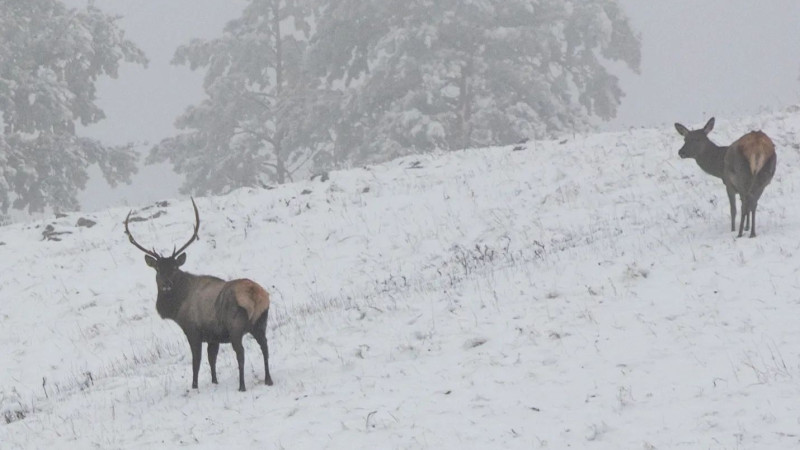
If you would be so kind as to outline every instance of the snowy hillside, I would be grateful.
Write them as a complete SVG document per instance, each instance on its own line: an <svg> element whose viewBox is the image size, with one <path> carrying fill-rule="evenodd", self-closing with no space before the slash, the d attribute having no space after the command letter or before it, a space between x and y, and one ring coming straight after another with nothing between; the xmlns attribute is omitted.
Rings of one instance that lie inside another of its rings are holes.
<svg viewBox="0 0 800 450"><path fill-rule="evenodd" d="M260 351L252 338L246 337L246 393L239 393L234 352L224 344L218 364L219 385L212 385L204 354L199 390L191 390L191 359L186 341L176 324L157 317L154 273L121 231L127 208L0 228L0 411L0 448L218 447L231 443L243 448L423 448L772 449L800 447L800 207L800 113L792 111L732 122L718 120L712 139L724 145L750 129L764 129L778 145L778 172L759 203L759 237L738 239L729 231L728 204L722 184L676 154L683 140L671 127L529 143L520 150L504 147L405 158L378 166L331 173L329 181L305 181L265 191L240 190L226 197L197 199L201 217L200 240L188 249L187 271L227 277L250 277L266 287L274 298L268 329L274 387L264 386ZM192 212L188 199L136 209L131 227L140 243L167 252L191 236ZM91 227L76 225L81 217L97 222Z"/></svg>

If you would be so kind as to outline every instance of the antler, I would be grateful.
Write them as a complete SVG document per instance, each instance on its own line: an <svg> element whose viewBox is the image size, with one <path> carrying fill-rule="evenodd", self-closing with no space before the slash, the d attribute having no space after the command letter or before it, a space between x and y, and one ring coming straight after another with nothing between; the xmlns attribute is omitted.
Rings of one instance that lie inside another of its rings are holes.
<svg viewBox="0 0 800 450"><path fill-rule="evenodd" d="M136 247L145 253L155 258L159 259L162 257L154 251L148 250L136 242L129 230L128 226L130 217L132 213L132 209L127 216L124 223L125 227L125 232L128 236L130 242Z"/></svg>
<svg viewBox="0 0 800 450"><path fill-rule="evenodd" d="M191 238L179 249L173 251L173 257L174 257L180 254L191 244L198 239L198 234L200 223L199 214L198 209L192 196L191 201L194 209L195 217L195 221L196 221L193 234Z"/></svg>

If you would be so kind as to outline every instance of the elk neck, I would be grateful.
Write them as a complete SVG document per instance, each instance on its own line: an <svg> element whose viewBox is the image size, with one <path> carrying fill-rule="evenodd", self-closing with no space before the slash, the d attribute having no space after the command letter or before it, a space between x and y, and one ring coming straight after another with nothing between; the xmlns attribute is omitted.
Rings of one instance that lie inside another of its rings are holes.
<svg viewBox="0 0 800 450"><path fill-rule="evenodd" d="M188 273L178 270L173 280L172 288L168 291L159 289L157 297L156 309L160 316L165 319L176 319L179 310L188 294L188 289L192 275Z"/></svg>
<svg viewBox="0 0 800 450"><path fill-rule="evenodd" d="M695 158L696 162L701 169L707 173L721 179L723 178L724 161L727 147L717 145L711 141L709 139L701 153Z"/></svg>

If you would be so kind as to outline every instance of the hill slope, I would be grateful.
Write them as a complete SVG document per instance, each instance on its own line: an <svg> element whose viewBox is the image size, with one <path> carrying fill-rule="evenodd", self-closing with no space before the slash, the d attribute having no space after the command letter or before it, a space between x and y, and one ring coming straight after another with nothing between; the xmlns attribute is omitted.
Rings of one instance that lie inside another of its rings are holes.
<svg viewBox="0 0 800 450"><path fill-rule="evenodd" d="M273 294L269 331L273 387L264 387L259 349L247 338L246 393L237 392L235 359L230 346L222 346L218 370L220 385L212 385L205 360L198 391L189 390L192 358L178 326L157 317L153 273L121 231L127 210L114 209L86 217L98 223L91 228L76 226L79 215L0 228L0 367L0 409L8 424L0 426L1 448L191 446L216 449L223 443L263 448L796 448L800 443L800 296L797 287L800 212L797 207L800 113L788 112L717 124L713 140L726 144L750 129L764 129L778 145L778 172L759 203L759 238L737 240L730 231L724 187L691 162L677 159L681 138L671 129L592 135L563 142L530 142L519 152L507 146L401 159L380 166L332 173L329 182L301 182L266 191L241 190L224 197L196 199L201 213L200 241L188 248L188 272L257 279ZM139 209L131 226L140 243L167 251L190 236L193 216L188 201Z"/></svg>

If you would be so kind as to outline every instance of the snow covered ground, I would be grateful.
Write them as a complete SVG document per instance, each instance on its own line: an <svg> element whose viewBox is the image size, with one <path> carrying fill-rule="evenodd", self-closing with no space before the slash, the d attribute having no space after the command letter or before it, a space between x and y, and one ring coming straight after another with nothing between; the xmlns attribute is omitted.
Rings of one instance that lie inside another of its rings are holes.
<svg viewBox="0 0 800 450"><path fill-rule="evenodd" d="M201 217L200 240L188 249L187 271L229 277L250 277L268 288L273 300L268 331L274 387L264 386L260 352L252 337L246 338L246 393L238 393L235 357L229 345L221 347L218 385L211 385L207 362L202 363L199 391L191 390L191 356L177 324L160 319L155 310L155 275L121 231L127 208L0 227L0 448L106 448L193 447L215 449L226 443L243 448L398 448L787 449L800 447L800 207L800 111L789 111L730 122L720 119L711 138L725 144L751 129L764 129L778 145L778 170L759 205L759 237L738 239L728 229L728 204L722 184L676 154L683 141L672 128L572 137L564 141L529 142L519 151L504 147L404 158L383 165L331 173L330 180L297 182L271 190L239 190L229 196L197 199ZM131 227L139 242L167 252L190 237L193 216L188 199L136 209ZM77 226L80 217L98 222L93 227Z"/></svg>

